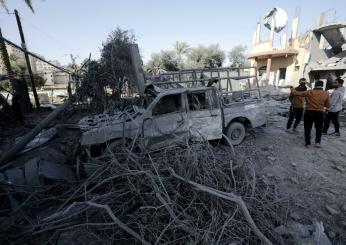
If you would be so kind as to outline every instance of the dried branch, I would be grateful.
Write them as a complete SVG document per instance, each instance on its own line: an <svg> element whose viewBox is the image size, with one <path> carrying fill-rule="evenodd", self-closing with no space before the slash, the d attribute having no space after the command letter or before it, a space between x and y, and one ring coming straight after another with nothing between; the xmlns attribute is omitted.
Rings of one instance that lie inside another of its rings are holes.
<svg viewBox="0 0 346 245"><path fill-rule="evenodd" d="M259 237L260 240L266 244L271 245L272 245L271 241L259 230L252 218L244 202L241 197L233 194L224 192L208 187L199 184L192 181L186 179L176 174L172 168L170 168L170 171L173 176L182 181L188 183L192 185L199 190L230 201L237 203L240 207L244 214L247 221L253 230L255 234Z"/></svg>

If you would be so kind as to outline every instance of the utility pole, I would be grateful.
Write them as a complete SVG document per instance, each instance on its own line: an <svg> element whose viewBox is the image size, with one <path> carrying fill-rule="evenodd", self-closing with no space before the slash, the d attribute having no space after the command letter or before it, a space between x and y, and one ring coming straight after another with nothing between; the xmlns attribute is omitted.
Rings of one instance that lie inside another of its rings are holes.
<svg viewBox="0 0 346 245"><path fill-rule="evenodd" d="M35 100L36 106L38 109L40 106L40 104L36 89L34 82L34 79L32 71L29 57L26 46L24 35L22 27L20 18L17 10L14 10L20 35L21 39L21 44L22 48L24 51L25 58L29 74L30 80L32 87L33 92Z"/></svg>

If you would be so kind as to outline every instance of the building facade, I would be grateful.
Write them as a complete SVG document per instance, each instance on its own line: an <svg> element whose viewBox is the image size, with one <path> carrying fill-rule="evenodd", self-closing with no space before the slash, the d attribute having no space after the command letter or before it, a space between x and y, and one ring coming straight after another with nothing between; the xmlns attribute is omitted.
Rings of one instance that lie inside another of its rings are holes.
<svg viewBox="0 0 346 245"><path fill-rule="evenodd" d="M345 31L346 23L332 23L326 24L324 20L323 12L318 18L317 27L300 35L298 34L299 24L299 17L294 17L292 21L291 34L287 41L287 30L276 34L280 42L275 45L274 38L275 32L272 30L269 37L261 41L261 25L259 22L253 38L253 49L249 56L252 65L258 69L259 81L261 86L271 85L275 87L286 86L296 86L300 78L306 78L308 82L312 83L316 79L326 80L330 72L317 72L317 69L321 69L318 64L321 64L329 59L335 60L334 56L338 54L342 56L342 47L345 43ZM340 76L341 72L337 72L336 76Z"/></svg>

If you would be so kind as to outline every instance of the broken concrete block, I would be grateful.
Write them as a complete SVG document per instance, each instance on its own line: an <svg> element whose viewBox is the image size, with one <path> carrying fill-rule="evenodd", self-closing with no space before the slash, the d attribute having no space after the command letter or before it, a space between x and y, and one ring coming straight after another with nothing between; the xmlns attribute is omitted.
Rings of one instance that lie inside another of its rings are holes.
<svg viewBox="0 0 346 245"><path fill-rule="evenodd" d="M336 234L334 233L336 232L330 231L327 232L329 238L333 239L334 237L335 239Z"/></svg>
<svg viewBox="0 0 346 245"><path fill-rule="evenodd" d="M274 232L280 235L289 235L290 233L290 232L286 226L282 225L279 226L274 229Z"/></svg>
<svg viewBox="0 0 346 245"><path fill-rule="evenodd" d="M337 215L341 213L336 209L328 205L327 204L326 208L328 212L332 215Z"/></svg>
<svg viewBox="0 0 346 245"><path fill-rule="evenodd" d="M68 168L68 167L61 164L57 164L52 162L44 161L40 161L39 168L39 175L44 177L46 178L53 179L70 181L74 181L75 179L72 170Z"/></svg>
<svg viewBox="0 0 346 245"><path fill-rule="evenodd" d="M335 189L328 189L329 192L336 195L340 195L341 192Z"/></svg>
<svg viewBox="0 0 346 245"><path fill-rule="evenodd" d="M299 182L297 178L293 177L290 178L290 179L293 183L298 184L299 184Z"/></svg>
<svg viewBox="0 0 346 245"><path fill-rule="evenodd" d="M23 185L25 184L23 172L21 169L17 168L12 168L7 170L3 173L7 176L8 182L14 185Z"/></svg>
<svg viewBox="0 0 346 245"><path fill-rule="evenodd" d="M329 240L326 234L324 229L323 224L322 222L316 222L315 225L315 232L313 233L314 241L317 243L315 244L332 245L332 244Z"/></svg>
<svg viewBox="0 0 346 245"><path fill-rule="evenodd" d="M269 156L266 158L270 161L275 161L277 159L275 157Z"/></svg>
<svg viewBox="0 0 346 245"><path fill-rule="evenodd" d="M38 147L38 146L42 145L52 139L57 133L57 129L55 127L53 128L48 129L44 129L37 135L36 135L34 139L33 139L28 143L27 143L25 147L21 152L22 153L26 152ZM24 136L23 137L19 137L15 140L15 144L16 143L22 140Z"/></svg>
<svg viewBox="0 0 346 245"><path fill-rule="evenodd" d="M0 182L7 182L6 179L5 175L1 173L0 174Z"/></svg>
<svg viewBox="0 0 346 245"><path fill-rule="evenodd" d="M298 213L294 212L292 212L291 214L290 212L290 216L293 220L297 221L301 219L301 217Z"/></svg>
<svg viewBox="0 0 346 245"><path fill-rule="evenodd" d="M341 210L344 212L345 212L346 215L346 204L345 204L341 206Z"/></svg>
<svg viewBox="0 0 346 245"><path fill-rule="evenodd" d="M342 167L337 165L334 165L331 167L337 170L342 173L344 173L346 171L345 168Z"/></svg>
<svg viewBox="0 0 346 245"><path fill-rule="evenodd" d="M40 186L41 182L40 184L39 175L38 164L40 160L39 158L34 158L25 163L24 167L25 171L24 170L25 176L25 178L27 185L32 186Z"/></svg>
<svg viewBox="0 0 346 245"><path fill-rule="evenodd" d="M345 227L346 229L346 220L341 220L343 221L339 221L338 223L341 227Z"/></svg>

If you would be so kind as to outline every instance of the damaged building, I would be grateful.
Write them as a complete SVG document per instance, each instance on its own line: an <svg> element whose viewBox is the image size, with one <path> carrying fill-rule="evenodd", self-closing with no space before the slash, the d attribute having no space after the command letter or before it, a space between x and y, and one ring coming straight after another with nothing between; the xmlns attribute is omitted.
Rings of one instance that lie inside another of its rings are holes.
<svg viewBox="0 0 346 245"><path fill-rule="evenodd" d="M317 22L317 27L304 33L299 35L299 27L300 19L298 13L292 20L290 37L287 40L287 24L288 20L286 12L279 8L274 8L264 17L264 26L270 30L270 36L262 40L261 35L262 24L259 22L253 37L253 48L248 58L250 59L253 66L257 67L261 86L271 85L275 87L294 85L298 83L299 78L304 77L311 83L316 79L321 79L325 81L330 78L339 76L344 77L346 64L345 33L346 22L326 21L325 13L321 13Z"/></svg>

